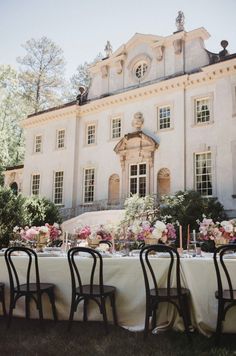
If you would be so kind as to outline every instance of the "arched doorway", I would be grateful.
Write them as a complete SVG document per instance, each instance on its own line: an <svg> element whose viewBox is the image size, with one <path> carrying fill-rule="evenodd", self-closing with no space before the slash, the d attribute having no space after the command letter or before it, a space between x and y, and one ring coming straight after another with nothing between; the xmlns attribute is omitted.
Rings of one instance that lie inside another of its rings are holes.
<svg viewBox="0 0 236 356"><path fill-rule="evenodd" d="M108 194L108 204L111 205L115 205L119 204L120 194L120 180L118 175L116 174L112 174L109 179Z"/></svg>
<svg viewBox="0 0 236 356"><path fill-rule="evenodd" d="M18 186L16 182L13 182L10 186L11 189L16 196L18 193Z"/></svg>
<svg viewBox="0 0 236 356"><path fill-rule="evenodd" d="M169 169L165 168L161 168L163 169L160 169L157 175L157 191L159 195L163 195L171 193L170 192L170 173Z"/></svg>

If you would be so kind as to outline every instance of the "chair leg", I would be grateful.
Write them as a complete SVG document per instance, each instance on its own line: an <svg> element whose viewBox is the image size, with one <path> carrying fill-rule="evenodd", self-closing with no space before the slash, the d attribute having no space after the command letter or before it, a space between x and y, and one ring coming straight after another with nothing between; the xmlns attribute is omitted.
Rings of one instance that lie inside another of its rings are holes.
<svg viewBox="0 0 236 356"><path fill-rule="evenodd" d="M111 304L113 315L113 319L114 325L116 325L117 327L118 323L116 310L115 295L116 294L114 294L110 295L110 297Z"/></svg>
<svg viewBox="0 0 236 356"><path fill-rule="evenodd" d="M103 295L101 298L101 310L103 317L104 325L106 333L108 333L109 332L108 327L107 315L106 310L106 299Z"/></svg>
<svg viewBox="0 0 236 356"><path fill-rule="evenodd" d="M224 309L224 303L219 300L218 303L218 310L217 323L215 335L215 345L219 347L220 341L222 330L222 320Z"/></svg>
<svg viewBox="0 0 236 356"><path fill-rule="evenodd" d="M76 295L72 295L71 307L70 310L69 321L67 330L69 331L71 328L73 320L75 310L76 300Z"/></svg>
<svg viewBox="0 0 236 356"><path fill-rule="evenodd" d="M4 286L2 289L1 296L2 308L4 317L6 317L7 313L6 312L5 299Z"/></svg>
<svg viewBox="0 0 236 356"><path fill-rule="evenodd" d="M58 319L57 316L57 312L55 304L55 296L53 288L52 290L48 291L48 296L51 304L53 316L55 323Z"/></svg>
<svg viewBox="0 0 236 356"><path fill-rule="evenodd" d="M87 322L88 319L87 312L89 300L86 298L84 299L83 312L83 321L86 322Z"/></svg>
<svg viewBox="0 0 236 356"><path fill-rule="evenodd" d="M26 295L25 298L25 316L27 320L30 319L30 299L29 295Z"/></svg>
<svg viewBox="0 0 236 356"><path fill-rule="evenodd" d="M39 318L41 324L43 320L43 316L42 303L42 296L40 292L37 296L37 306L39 313Z"/></svg>
<svg viewBox="0 0 236 356"><path fill-rule="evenodd" d="M149 302L147 299L146 304L146 312L145 319L144 334L144 339L148 336L149 328L149 324L150 308Z"/></svg>
<svg viewBox="0 0 236 356"><path fill-rule="evenodd" d="M185 305L186 299L184 296L180 296L179 299L179 303L182 316L184 324L185 330L185 332L188 338L189 342L191 342L192 341L189 329L189 324L187 314L186 308L187 306Z"/></svg>
<svg viewBox="0 0 236 356"><path fill-rule="evenodd" d="M13 311L15 302L14 299L14 295L11 295L10 300L9 314L8 315L7 328L9 328L12 320Z"/></svg>

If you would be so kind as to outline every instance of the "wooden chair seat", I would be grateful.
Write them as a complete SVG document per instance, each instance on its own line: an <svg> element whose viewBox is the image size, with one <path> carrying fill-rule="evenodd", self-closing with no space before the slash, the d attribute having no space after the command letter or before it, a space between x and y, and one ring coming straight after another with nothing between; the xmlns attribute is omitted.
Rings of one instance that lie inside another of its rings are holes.
<svg viewBox="0 0 236 356"><path fill-rule="evenodd" d="M82 294L80 291L80 287L76 288L76 294L79 295L87 296L91 295L91 293L94 297L98 297L102 295L106 296L108 295L116 292L116 288L112 286L110 286L104 285L103 292L104 293L101 293L101 289L99 285L93 285L92 293L91 292L91 286L89 285L83 285L83 290Z"/></svg>
<svg viewBox="0 0 236 356"><path fill-rule="evenodd" d="M29 291L31 293L37 293L37 284L35 283L30 283L29 285L29 289L27 289L27 284L23 284L19 285L19 291L21 293L27 293ZM55 288L55 286L54 284L46 283L40 283L39 287L40 293L44 293L49 290ZM15 289L14 287L15 292L17 292L18 290L17 286Z"/></svg>
<svg viewBox="0 0 236 356"><path fill-rule="evenodd" d="M166 288L158 288L158 298L162 298L165 299L170 297L175 299L179 297L179 295L184 295L189 296L190 294L190 293L189 289L183 288L182 287L178 293L178 288L171 288L168 293L168 289ZM157 297L155 288L150 290L150 295L153 297Z"/></svg>

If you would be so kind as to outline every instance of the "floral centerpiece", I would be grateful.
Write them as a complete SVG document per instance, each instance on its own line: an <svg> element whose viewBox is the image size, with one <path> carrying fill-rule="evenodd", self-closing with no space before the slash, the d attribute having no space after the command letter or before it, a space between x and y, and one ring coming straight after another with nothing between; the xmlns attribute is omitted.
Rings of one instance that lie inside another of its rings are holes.
<svg viewBox="0 0 236 356"><path fill-rule="evenodd" d="M199 228L200 240L205 241L214 241L215 245L219 245L223 244L232 243L236 242L236 219L234 219L227 221L225 220L221 222L217 222L215 223L212 219L208 219L204 217L202 221L203 222L199 222Z"/></svg>
<svg viewBox="0 0 236 356"><path fill-rule="evenodd" d="M77 237L77 239L83 240L87 240L89 246L92 247L97 247L99 244L101 240L112 240L112 235L111 230L108 225L105 227L104 225L94 226L91 227L87 225L80 225L75 229L75 233Z"/></svg>
<svg viewBox="0 0 236 356"><path fill-rule="evenodd" d="M44 226L21 227L16 226L13 230L13 241L11 241L11 244L26 245L28 245L32 247L36 246L40 249L41 249L45 246L49 245L60 239L60 237L62 233L60 228L58 224L55 223L52 225L46 223Z"/></svg>

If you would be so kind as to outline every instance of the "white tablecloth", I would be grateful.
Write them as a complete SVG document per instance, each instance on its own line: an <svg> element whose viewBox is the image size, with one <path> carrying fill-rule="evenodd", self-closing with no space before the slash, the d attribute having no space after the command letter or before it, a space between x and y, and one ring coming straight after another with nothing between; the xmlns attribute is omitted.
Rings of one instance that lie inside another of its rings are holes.
<svg viewBox="0 0 236 356"><path fill-rule="evenodd" d="M139 257L115 257L111 258L104 258L104 284L112 285L117 288L116 301L119 325L134 330L142 329L144 324L145 310L145 293L144 282ZM216 288L216 277L212 257L210 258L181 258L181 273L184 286L190 289L191 295L191 313L193 325L201 332L207 335L211 334L215 329L217 314L217 301L214 295ZM56 299L56 303L59 319L64 320L68 320L71 297L71 284L69 268L66 256L58 257L39 257L39 265L41 282L50 282L55 284ZM178 317L171 306L166 307L162 304L158 316L158 320L162 322L171 319L175 319L174 327L177 329L183 329L182 319ZM164 281L166 274L168 258L152 258L152 263L160 281ZM9 300L9 282L4 257L0 255L0 281L5 282L6 286L6 300L8 306ZM227 315L224 330L226 332L236 332L236 325L235 321L236 313L233 308ZM81 273L88 282L88 269L92 259L80 257L79 261ZM89 309L89 320L101 320L102 319L97 307L91 302ZM15 257L20 277L21 279L25 274L25 256ZM14 315L20 316L24 315L24 299L22 298L17 303L17 307L14 312ZM43 304L45 318L51 318L51 308L45 297ZM236 260L231 259L226 262L230 270L236 271ZM75 315L75 320L81 320L82 316L82 304ZM36 309L32 301L32 317L38 317ZM107 304L108 317L112 322L112 316L110 308ZM234 275L236 279L236 273Z"/></svg>

